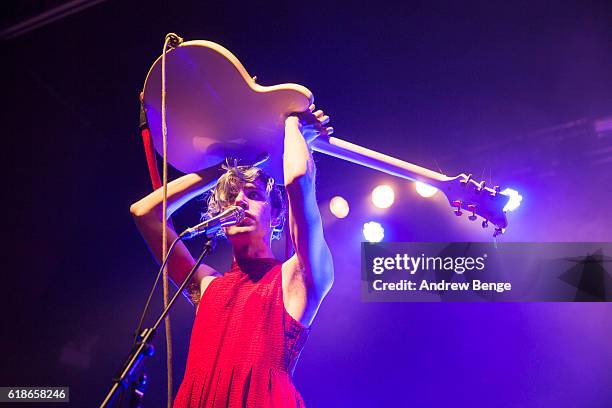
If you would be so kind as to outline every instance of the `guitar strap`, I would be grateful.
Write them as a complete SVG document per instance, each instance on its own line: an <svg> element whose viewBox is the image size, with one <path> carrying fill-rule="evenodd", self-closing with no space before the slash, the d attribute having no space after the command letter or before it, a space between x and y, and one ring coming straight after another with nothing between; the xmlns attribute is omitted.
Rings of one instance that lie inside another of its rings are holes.
<svg viewBox="0 0 612 408"><path fill-rule="evenodd" d="M142 98L140 104L140 121L139 125L148 168L153 190L156 190L161 187L161 180L157 164L156 155L154 148L146 114L146 112Z"/></svg>

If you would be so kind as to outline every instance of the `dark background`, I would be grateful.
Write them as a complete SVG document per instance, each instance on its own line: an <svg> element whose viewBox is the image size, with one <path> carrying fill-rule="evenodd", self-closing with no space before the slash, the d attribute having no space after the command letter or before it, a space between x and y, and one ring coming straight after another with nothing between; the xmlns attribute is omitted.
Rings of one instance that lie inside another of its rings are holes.
<svg viewBox="0 0 612 408"><path fill-rule="evenodd" d="M130 345L130 339L156 267L130 218L129 205L151 191L138 129L138 94L150 65L161 52L164 35L172 30L185 38L217 41L234 53L262 86L292 81L312 89L318 106L328 112L339 137L451 175L466 171L520 190L525 198L502 239L509 241L610 241L612 181L612 5L608 2L285 2L123 2L111 0L2 43L2 155L5 217L2 358L0 385L69 385L72 406L85 407L99 404ZM417 197L411 183L331 158L317 155L319 198L336 270L336 285L322 306L294 378L308 406L447 406L604 407L612 398L611 304L582 303L434 304L362 304L359 295L359 246L362 223L374 219L384 224L388 241L488 241L492 233L453 216L442 196L427 200ZM173 313L176 388L182 376L193 311L183 300ZM149 364L148 406L164 406L165 391L164 338L157 337L157 355ZM59 2L5 2L2 23L5 28ZM387 211L373 210L367 202L370 189L383 180L397 188L397 203ZM326 203L336 193L346 196L352 212L345 220L332 220ZM178 227L198 221L198 201L177 215ZM211 263L222 269L230 265L227 244L221 244Z"/></svg>

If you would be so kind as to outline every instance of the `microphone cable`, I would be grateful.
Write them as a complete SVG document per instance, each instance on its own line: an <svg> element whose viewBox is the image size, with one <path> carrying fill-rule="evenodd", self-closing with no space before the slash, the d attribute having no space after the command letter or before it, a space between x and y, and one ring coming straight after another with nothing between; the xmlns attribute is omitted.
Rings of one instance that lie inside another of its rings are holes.
<svg viewBox="0 0 612 408"><path fill-rule="evenodd" d="M146 302L140 317L138 325L135 333L134 342L134 346L137 342L141 331L145 316L146 316L153 295L157 287L163 271L173 250L176 243L181 240L182 236L178 236L171 244L168 251L168 255L164 258L162 263L159 269L154 282L151 288Z"/></svg>
<svg viewBox="0 0 612 408"><path fill-rule="evenodd" d="M162 185L163 190L162 209L162 259L167 258L167 204L168 182L167 143L166 102L166 54L169 48L177 48L184 39L173 33L168 33L165 38L162 55L161 78L161 124L162 128L163 162L162 169L163 174ZM172 348L172 342L170 318L168 315L164 320L166 337L167 363L167 404L168 408L172 408L173 392ZM162 270L163 294L164 308L166 308L169 302L169 285L166 265L164 264Z"/></svg>

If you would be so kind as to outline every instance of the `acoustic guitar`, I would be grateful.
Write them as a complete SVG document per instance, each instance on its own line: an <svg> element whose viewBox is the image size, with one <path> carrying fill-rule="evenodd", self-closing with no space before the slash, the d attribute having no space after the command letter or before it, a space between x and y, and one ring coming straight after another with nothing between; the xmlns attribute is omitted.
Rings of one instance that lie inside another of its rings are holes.
<svg viewBox="0 0 612 408"><path fill-rule="evenodd" d="M167 151L168 162L178 170L187 173L215 165L228 157L240 158L243 163L254 163L267 154L269 158L262 167L276 180L283 180L282 167L282 156L285 116L290 113L306 111L313 102L313 95L306 87L290 83L268 86L259 85L232 53L220 45L209 41L198 40L185 42L166 53L166 116L168 140ZM520 194L508 189L502 192L497 186L490 187L466 174L451 177L332 136L321 136L310 142L313 150L406 179L431 185L444 193L458 216L466 212L472 221L481 216L483 228L490 223L495 227L495 235L502 233L507 226L506 213L520 202ZM149 70L144 87L144 103L155 148L161 155L162 149L161 116L161 55Z"/></svg>

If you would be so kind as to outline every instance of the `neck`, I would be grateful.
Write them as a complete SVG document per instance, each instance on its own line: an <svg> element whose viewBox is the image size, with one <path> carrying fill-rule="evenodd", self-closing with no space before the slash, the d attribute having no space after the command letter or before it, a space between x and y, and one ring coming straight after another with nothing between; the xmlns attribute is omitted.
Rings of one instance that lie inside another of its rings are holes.
<svg viewBox="0 0 612 408"><path fill-rule="evenodd" d="M269 258L274 258L270 245L266 245L266 243L262 241L250 241L248 242L233 242L232 244L234 257L238 263L239 262L244 259Z"/></svg>

